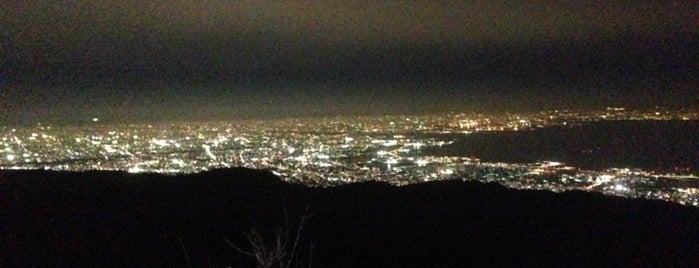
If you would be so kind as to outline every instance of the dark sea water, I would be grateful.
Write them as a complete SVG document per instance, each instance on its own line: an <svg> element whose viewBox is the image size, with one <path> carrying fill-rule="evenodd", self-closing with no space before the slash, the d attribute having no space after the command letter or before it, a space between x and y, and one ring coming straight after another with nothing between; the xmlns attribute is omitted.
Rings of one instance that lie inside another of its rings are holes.
<svg viewBox="0 0 699 268"><path fill-rule="evenodd" d="M484 161L521 162L532 162L545 160L558 161L585 169L604 169L613 167L628 168L640 168L650 170L696 172L699 168L699 121L612 121L588 123L576 126L559 126L543 128L529 131L477 133L456 137L453 144L439 148L432 148L427 153L445 156L466 156L479 158Z"/></svg>

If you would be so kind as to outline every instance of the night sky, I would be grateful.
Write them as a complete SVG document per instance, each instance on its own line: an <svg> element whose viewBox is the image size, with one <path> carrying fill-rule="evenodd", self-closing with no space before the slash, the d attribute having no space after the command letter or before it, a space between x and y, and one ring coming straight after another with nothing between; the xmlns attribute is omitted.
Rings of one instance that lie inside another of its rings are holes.
<svg viewBox="0 0 699 268"><path fill-rule="evenodd" d="M526 3L504 3L496 1L294 1L77 1L9 1L0 8L0 122L4 124L32 124L38 122L78 122L96 117L108 122L256 118L353 114L428 113L450 111L511 112L556 108L597 108L609 106L696 108L699 101L698 85L699 7L695 1L619 1L532 1Z"/></svg>

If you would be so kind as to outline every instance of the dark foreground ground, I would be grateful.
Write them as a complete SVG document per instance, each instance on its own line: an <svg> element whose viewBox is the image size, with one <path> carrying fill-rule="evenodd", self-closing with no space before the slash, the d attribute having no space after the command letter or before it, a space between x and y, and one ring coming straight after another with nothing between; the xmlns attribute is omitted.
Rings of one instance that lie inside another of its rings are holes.
<svg viewBox="0 0 699 268"><path fill-rule="evenodd" d="M226 243L226 239L244 250L251 249L244 235L254 228L270 243L277 227L295 232L305 209L313 216L304 223L292 267L456 267L493 265L526 266L677 266L699 267L699 209L660 201L632 200L581 192L558 193L512 190L497 185L455 181L427 183L403 187L394 187L380 183L365 183L322 189L286 184L267 172L242 169L230 169L176 177L148 174L137 175L118 172L69 173L42 171L0 171L0 267L58 266L68 267L131 266L181 267L222 266L245 267L254 266L253 259L237 251Z"/></svg>

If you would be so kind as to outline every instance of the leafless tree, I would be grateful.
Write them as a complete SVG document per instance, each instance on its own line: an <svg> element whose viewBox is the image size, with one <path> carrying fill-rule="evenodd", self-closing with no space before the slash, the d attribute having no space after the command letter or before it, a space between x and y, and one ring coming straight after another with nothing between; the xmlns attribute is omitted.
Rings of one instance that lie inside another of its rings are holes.
<svg viewBox="0 0 699 268"><path fill-rule="evenodd" d="M284 226L275 226L274 236L272 240L267 240L254 228L244 234L250 246L250 250L246 250L225 239L226 243L240 253L254 258L257 263L257 267L264 268L270 268L276 266L281 268L290 267L296 255L303 229L308 219L312 217L308 210L307 206L303 214L300 218L298 225L294 233L292 234L286 207L283 208L285 221Z"/></svg>

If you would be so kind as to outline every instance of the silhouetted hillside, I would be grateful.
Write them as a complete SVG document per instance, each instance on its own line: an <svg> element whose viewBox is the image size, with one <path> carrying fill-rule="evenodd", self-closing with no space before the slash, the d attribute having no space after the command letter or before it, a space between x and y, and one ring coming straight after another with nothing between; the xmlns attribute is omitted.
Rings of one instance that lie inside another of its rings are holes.
<svg viewBox="0 0 699 268"><path fill-rule="evenodd" d="M284 183L268 172L243 169L225 169L191 175L173 176L109 172L0 171L0 267L54 266L81 267L112 266L188 266L188 258L194 267L213 265L254 266L253 260L228 245L226 239L244 250L250 248L244 235L253 228L270 240L276 227L295 229L306 208L313 216L305 222L294 265L303 266L336 267L454 267L490 265L533 266L603 265L626 266L699 266L699 209L661 201L633 200L582 192L554 193L550 192L512 190L493 184L453 181L427 183L401 187L372 182L328 188L312 188Z"/></svg>

